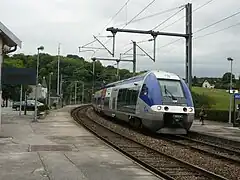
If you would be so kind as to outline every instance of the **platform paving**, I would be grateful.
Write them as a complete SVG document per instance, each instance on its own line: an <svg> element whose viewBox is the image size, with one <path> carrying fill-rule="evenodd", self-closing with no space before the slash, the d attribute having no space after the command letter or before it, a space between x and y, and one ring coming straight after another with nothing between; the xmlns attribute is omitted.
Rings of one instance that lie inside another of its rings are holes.
<svg viewBox="0 0 240 180"><path fill-rule="evenodd" d="M211 135L223 138L240 142L240 128L238 127L233 127L233 125L228 123L219 122L213 121L209 121L205 120L203 125L200 124L202 123L198 120L194 120L193 124L190 130L191 131L197 132L209 135Z"/></svg>
<svg viewBox="0 0 240 180"><path fill-rule="evenodd" d="M18 112L14 112L9 109L3 109L3 118L2 129L0 133L0 179L3 180L85 180L142 180L157 180L159 178L152 174L123 155L114 150L75 122L71 119L69 112L72 107L67 107L52 112L45 119L41 119L38 123L32 123L32 115L18 117Z"/></svg>

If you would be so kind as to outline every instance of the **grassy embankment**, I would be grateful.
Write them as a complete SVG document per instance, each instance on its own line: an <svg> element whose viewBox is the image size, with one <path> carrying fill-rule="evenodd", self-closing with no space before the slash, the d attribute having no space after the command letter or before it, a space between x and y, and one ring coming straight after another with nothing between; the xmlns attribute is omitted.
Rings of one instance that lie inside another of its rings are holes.
<svg viewBox="0 0 240 180"><path fill-rule="evenodd" d="M219 89L211 89L199 87L194 87L193 86L192 91L198 94L205 94L213 98L214 100L215 98L215 105L213 105L211 109L220 110L228 110L229 106L229 94L225 91L227 90Z"/></svg>

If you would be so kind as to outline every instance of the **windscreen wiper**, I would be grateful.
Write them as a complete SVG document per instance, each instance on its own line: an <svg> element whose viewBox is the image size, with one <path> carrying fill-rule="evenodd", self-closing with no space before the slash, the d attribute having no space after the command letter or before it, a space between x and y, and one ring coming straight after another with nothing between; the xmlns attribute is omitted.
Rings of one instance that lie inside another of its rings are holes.
<svg viewBox="0 0 240 180"><path fill-rule="evenodd" d="M164 88L166 95L167 93L171 95L172 100L177 100L177 99L166 87L166 85L164 85Z"/></svg>

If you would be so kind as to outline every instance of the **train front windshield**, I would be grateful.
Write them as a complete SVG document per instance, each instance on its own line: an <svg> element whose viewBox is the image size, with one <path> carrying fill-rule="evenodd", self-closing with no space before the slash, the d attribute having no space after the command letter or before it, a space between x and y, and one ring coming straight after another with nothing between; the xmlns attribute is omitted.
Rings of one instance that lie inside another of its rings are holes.
<svg viewBox="0 0 240 180"><path fill-rule="evenodd" d="M184 94L181 84L182 83L178 80L161 79L158 79L159 85L160 83L161 92L163 97L172 97L173 99L176 98L184 98Z"/></svg>

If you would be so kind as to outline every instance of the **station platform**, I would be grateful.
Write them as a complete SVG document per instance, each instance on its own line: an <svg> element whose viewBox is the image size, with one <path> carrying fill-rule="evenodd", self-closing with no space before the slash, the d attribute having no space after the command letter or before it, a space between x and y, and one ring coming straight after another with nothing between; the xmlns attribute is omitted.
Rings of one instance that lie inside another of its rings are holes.
<svg viewBox="0 0 240 180"><path fill-rule="evenodd" d="M92 134L76 123L70 116L70 110L74 106L69 106L61 109L52 111L45 119L41 119L36 123L31 122L33 118L32 114L25 116L19 116L17 111L3 109L2 121L2 129L0 133L0 167L1 171L0 176L0 180L50 180L124 180L156 180L160 178L151 173L139 165L135 163L117 151L114 150Z"/></svg>
<svg viewBox="0 0 240 180"><path fill-rule="evenodd" d="M204 120L204 125L201 125L201 122L198 120L194 120L192 127L191 126L190 131L198 132L201 133L227 139L240 142L240 128L238 127L233 127L233 125L228 123L219 122L213 121Z"/></svg>

